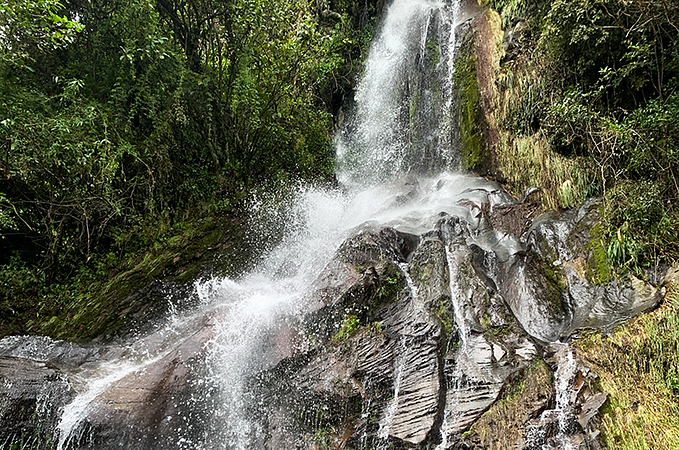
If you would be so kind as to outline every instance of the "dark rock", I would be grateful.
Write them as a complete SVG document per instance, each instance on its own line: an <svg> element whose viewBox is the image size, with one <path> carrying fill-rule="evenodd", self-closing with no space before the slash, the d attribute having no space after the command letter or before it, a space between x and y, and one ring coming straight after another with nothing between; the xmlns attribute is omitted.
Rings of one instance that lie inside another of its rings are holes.
<svg viewBox="0 0 679 450"><path fill-rule="evenodd" d="M76 394L66 376L56 369L49 367L46 363L23 358L0 356L0 425L0 440L3 448L15 448L50 449L55 438L55 431L64 406L72 400Z"/></svg>
<svg viewBox="0 0 679 450"><path fill-rule="evenodd" d="M217 306L120 346L88 347L36 337L12 337L0 341L0 397L2 407L0 440L22 444L34 440L38 449L55 445L59 415L66 410L67 448L180 448L175 436L208 449L244 436L257 448L435 448L535 448L552 445L567 419L566 439L596 447L598 438L596 413L606 399L583 364L575 366L564 348L550 343L568 338L574 330L584 327L607 328L655 304L663 290L635 280L593 280L586 267L591 258L592 232L598 220L594 203L573 211L543 214L526 228L528 203L519 204L492 186L473 185L458 201L460 215L436 214L433 228L419 235L365 224L343 243L308 291L299 315L281 315L262 332L239 388L248 400L236 408L237 417L215 414L229 398L229 386L220 385L214 371L231 370L213 349L216 325L232 314L228 305ZM540 361L543 357L555 367L555 377L569 386L568 409L553 409L565 400L552 388L550 368ZM503 218L517 216L526 222L502 228ZM78 380L105 379L99 388ZM84 403L69 404L78 394ZM417 201L417 192L403 202ZM418 185L406 180L411 189Z"/></svg>

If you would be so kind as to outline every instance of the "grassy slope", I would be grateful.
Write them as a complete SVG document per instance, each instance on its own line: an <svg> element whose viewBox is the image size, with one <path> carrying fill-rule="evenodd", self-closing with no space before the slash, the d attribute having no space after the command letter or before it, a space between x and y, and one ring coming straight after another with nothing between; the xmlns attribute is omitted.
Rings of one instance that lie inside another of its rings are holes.
<svg viewBox="0 0 679 450"><path fill-rule="evenodd" d="M602 337L600 333L593 333L576 342L579 355L599 374L601 386L609 395L609 401L604 405L602 425L602 442L608 449L661 450L677 449L679 444L679 364L679 279L675 274L675 279L666 286L667 291L666 300L660 308L650 313L640 316L617 328L608 337Z"/></svg>
<svg viewBox="0 0 679 450"><path fill-rule="evenodd" d="M465 70L460 76L477 73L476 85L469 89L470 79L463 80L468 91L481 93L478 105L463 105L466 110L481 109L478 124L483 133L486 154L474 159L491 162L490 166L469 164L469 167L498 180L517 196L529 186L542 186L542 203L547 208L568 208L576 205L590 195L595 176L587 159L573 155L565 156L554 151L545 131L517 132L508 124L525 120L524 116L531 113L530 108L540 101L538 97L550 94L543 75L549 61L544 54L526 47L512 57L508 66L503 47L502 17L495 10L489 9L474 23L475 45L463 46L462 55L465 61L481 61L491 65L490 83L482 74L487 68L460 66ZM620 326L608 337L595 332L578 341L579 353L599 375L602 388L609 393L609 399L602 410L602 442L608 449L679 449L679 315L679 287L676 277L666 283L667 298L659 309ZM604 241L600 256L608 263L607 250L610 244ZM611 208L611 196L604 198L604 208ZM461 151L476 154L478 148L473 146ZM597 233L598 238L606 240L605 233ZM630 265L616 270L630 270ZM618 190L615 184L610 192Z"/></svg>

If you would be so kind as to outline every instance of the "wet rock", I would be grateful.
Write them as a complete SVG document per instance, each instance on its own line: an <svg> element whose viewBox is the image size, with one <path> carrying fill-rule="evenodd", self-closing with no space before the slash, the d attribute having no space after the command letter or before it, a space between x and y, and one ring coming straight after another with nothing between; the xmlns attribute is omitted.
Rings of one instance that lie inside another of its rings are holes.
<svg viewBox="0 0 679 450"><path fill-rule="evenodd" d="M151 449L176 448L176 429L190 430L183 434L184 439L195 437L198 441L203 433L211 431L207 419L215 407L215 399L202 393L200 400L194 396L204 389L209 392L210 386L203 386L200 391L193 383L204 368L204 348L211 335L210 328L204 328L155 362L133 371L108 385L88 407L90 412L71 432L69 448L80 449L92 448Z"/></svg>
<svg viewBox="0 0 679 450"><path fill-rule="evenodd" d="M568 317L566 322L559 316L560 327L552 329L551 338L558 333L563 336L569 336L575 329L586 328L598 328L607 333L617 325L640 313L654 308L662 299L661 290L630 275L622 278L600 275L595 272L603 270L610 271L605 260L597 253L603 251L597 248L599 238L593 233L599 225L597 200L592 200L577 209L563 213L558 216L552 214L544 215L537 219L527 234L525 239L532 250L538 257L533 265L551 285L552 297L556 300L558 290L562 301L563 310Z"/></svg>
<svg viewBox="0 0 679 450"><path fill-rule="evenodd" d="M492 228L514 236L519 237L529 229L533 221L542 211L541 205L537 203L522 203L519 205L509 205L496 207L489 215L488 219Z"/></svg>
<svg viewBox="0 0 679 450"><path fill-rule="evenodd" d="M358 424L349 442L357 441L363 434L369 442L392 441L404 445L424 443L435 432L440 413L441 383L439 362L442 337L441 320L429 309L442 294L446 271L444 265L433 269L439 282L424 296L413 295L414 284L406 279L411 274L400 265L412 254L417 238L388 229L365 231L345 243L338 252L337 259L327 267L343 267L344 280L339 283L325 272L319 279L317 292L326 306L309 314L305 321L315 325L323 315L326 333L311 325L308 329L318 343L313 349L295 358L298 362L283 377L280 366L263 378L269 380L285 380L281 384L270 381L253 385L268 386L269 394L263 396L277 400L264 409L277 409L276 417L305 417L310 414L280 414L300 407L297 399L305 398L304 405L315 404L319 410L328 411L354 409L373 419ZM281 419L285 422L272 433L271 442L294 441L285 431L305 429L312 435L308 421ZM356 317L360 329L340 339L336 337L343 332L343 321L352 316ZM327 334L328 329L335 331L335 335ZM346 264L350 264L354 271L348 270ZM330 298L330 292L340 297ZM343 286L340 290L331 286Z"/></svg>
<svg viewBox="0 0 679 450"><path fill-rule="evenodd" d="M596 376L578 358L575 352L569 345L552 343L549 348L551 363L555 365L554 378L555 391L549 407L524 427L526 431L524 442L518 448L529 450L555 450L563 448L600 448L598 428L592 421L607 398L606 394L600 391L596 381Z"/></svg>
<svg viewBox="0 0 679 450"><path fill-rule="evenodd" d="M44 362L23 358L0 356L0 425L0 440L3 448L17 448L50 449L54 439L56 427L63 407L74 398L75 393L67 377L58 370L50 367Z"/></svg>
<svg viewBox="0 0 679 450"><path fill-rule="evenodd" d="M578 259L587 257L589 235L583 233L588 220L597 220L590 210L545 214L534 222L525 217L528 203L519 204L491 190L471 187L459 204L478 213L456 217L442 216L435 229L418 237L388 228L365 227L354 237L347 240L315 284L316 290L309 302L319 306L303 320L313 345L294 363L295 368L274 379L288 379L283 388L269 384L271 396L280 404L276 418L298 416L299 398L318 405L313 411L354 411L352 416L340 415L322 425L350 434L346 444L358 447L388 445L398 448L420 448L437 443L448 449L458 445L484 445L484 438L462 439L462 433L474 426L512 386L542 355L546 344L567 337L575 328L596 324L597 310L584 298L573 301L580 283L593 296L600 288L622 303L607 305L611 310L621 307L632 313L655 299L653 288L637 283L637 303L628 300L615 282L597 287L584 276L576 279L569 270ZM519 430L494 444L498 448L509 443L531 448L526 430L539 425L542 431L558 426L553 412L537 418L555 400L552 386L546 387L546 377L529 372L541 381L514 411L504 410ZM570 439L595 443L596 435L589 425L603 397L597 393L583 395L582 384L575 387L571 423L576 424ZM295 442L295 433L305 435L308 442L320 428L290 420L276 426L275 442ZM497 231L492 228L493 217L514 215L527 221L517 228ZM375 295L387 286L390 277L400 283L393 301L375 301ZM355 316L357 328L338 339L351 315ZM323 334L311 324L324 323ZM552 373L543 365L539 373ZM561 362L552 362L561 371Z"/></svg>
<svg viewBox="0 0 679 450"><path fill-rule="evenodd" d="M444 218L437 229L418 238L388 229L363 231L345 243L316 283L316 300L310 303L326 305L306 316L305 323L312 324L323 323L325 331L306 325L316 344L305 354L294 358L296 362L280 373L284 366L274 369L265 379L282 381L281 385L271 382L253 384L268 386L268 394L257 397L277 399L264 410L277 409L276 418L305 416L310 414L290 413L300 398L313 400L320 410L346 409L349 404L358 412L349 445L392 445L396 448L418 447L438 442L442 432L452 439L470 426L496 400L509 376L525 367L539 352L512 314L484 269L494 264L491 256L467 246L473 232L469 223ZM405 278L393 302L375 302L370 299L387 285L386 267L402 272L393 278ZM291 442L295 439L284 430L305 430L309 440L313 434L308 423L289 420L276 426L272 442ZM358 319L359 329L341 341L334 339L344 328L344 320L352 314ZM339 269L339 277L328 274ZM368 313L361 316L360 311L367 307Z"/></svg>
<svg viewBox="0 0 679 450"><path fill-rule="evenodd" d="M0 440L4 448L24 448L49 449L54 441L56 428L63 408L77 395L72 383L67 374L67 370L80 370L98 359L102 353L101 349L81 347L77 344L53 340L47 337L27 336L11 336L0 340Z"/></svg>
<svg viewBox="0 0 679 450"><path fill-rule="evenodd" d="M0 437L16 443L34 439L45 449L54 444L59 414L70 421L67 448L179 448L173 437L180 434L185 446L245 439L258 448L391 448L395 449L454 448L550 448L566 422L568 440L597 448L597 412L605 400L585 366L569 357L568 346L555 344L583 326L607 329L656 303L666 287L653 287L633 278L621 279L598 277L592 267L597 216L595 202L569 212L543 214L534 220L530 202L517 203L496 186L475 182L456 200L455 215L440 213L422 222L434 225L420 235L371 224L362 225L340 247L302 300L299 315L280 315L248 350L259 355L240 369L216 348L215 325L231 314L228 304L208 310L125 345L88 347L36 337L8 338L0 342L0 400L3 406L1 419L12 423ZM234 416L214 414L232 398L215 371L243 370L239 394L250 400L236 406ZM416 202L420 194L416 182L404 180L410 192L400 202ZM92 397L81 407L68 405L77 393ZM78 380L103 379L107 383L95 388Z"/></svg>

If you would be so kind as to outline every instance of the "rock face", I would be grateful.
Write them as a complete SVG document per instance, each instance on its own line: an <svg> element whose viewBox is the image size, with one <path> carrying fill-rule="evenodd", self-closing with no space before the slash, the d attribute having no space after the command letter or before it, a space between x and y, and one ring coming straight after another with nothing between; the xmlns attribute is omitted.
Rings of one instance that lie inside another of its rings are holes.
<svg viewBox="0 0 679 450"><path fill-rule="evenodd" d="M249 448L358 448L551 448L553 438L596 445L595 415L605 400L568 346L557 347L579 328L607 329L661 301L659 291L636 280L606 278L596 252L597 203L591 202L572 212L544 214L532 221L536 207L516 202L496 185L472 182L451 211L434 216L430 227L364 225L343 243L304 297L301 314L284 314L267 330L257 348L265 349L263 359L249 363L239 379L238 415L221 414L230 387L216 384L213 366L216 324L235 314L226 304L188 317L129 346L85 347L33 337L0 340L0 439L4 448L101 449L223 448L224 442L248 442ZM419 194L417 180L407 179L397 204L414 202ZM228 361L217 367L224 371L237 370Z"/></svg>
<svg viewBox="0 0 679 450"><path fill-rule="evenodd" d="M64 406L74 399L76 392L65 372L91 363L99 357L99 351L94 349L86 349L70 343L57 343L47 338L33 337L20 338L16 337L9 337L0 341L0 439L3 449L21 448L50 449L54 439L54 431Z"/></svg>
<svg viewBox="0 0 679 450"><path fill-rule="evenodd" d="M556 358L549 342L567 340L573 330L586 327L607 329L662 300L660 292L649 286L639 290L637 280L598 282L593 268L586 271L593 258L589 231L596 222L596 203L591 202L572 212L542 215L519 233L491 229L495 209L532 213L536 209L515 204L501 190L471 190L459 203L467 208L458 218L442 214L433 230L417 236L386 228L365 228L345 242L319 279L310 298L311 309L301 321L306 343L296 355L263 374L252 386L258 398L268 399L253 413L253 417L276 417L276 422L263 425L268 431L267 448L281 448L282 443L297 448L440 448L470 445L475 448L510 448L538 448L555 423L560 413L569 420L570 432L561 438L596 443L596 433L587 428L606 395L583 388L588 369L575 363L566 380L562 359ZM514 407L504 402L499 416L512 418L513 436L485 431L479 441L461 440L462 432L492 426L476 421L500 398L511 397L514 385L527 385ZM564 378L560 385L571 392L572 399L560 405L552 384L553 378Z"/></svg>

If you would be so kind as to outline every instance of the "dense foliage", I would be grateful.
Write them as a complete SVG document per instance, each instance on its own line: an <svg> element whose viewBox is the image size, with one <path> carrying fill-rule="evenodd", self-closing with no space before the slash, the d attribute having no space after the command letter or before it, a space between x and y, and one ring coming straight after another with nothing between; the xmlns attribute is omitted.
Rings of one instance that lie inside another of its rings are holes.
<svg viewBox="0 0 679 450"><path fill-rule="evenodd" d="M564 0L552 1L496 0L490 4L500 11L510 44L502 65L501 88L513 92L513 100L505 103L501 125L516 136L544 136L553 151L579 163L578 179L569 180L560 187L565 207L589 195L603 195L609 260L618 266L635 269L679 259L679 206L679 7L677 3L664 0Z"/></svg>
<svg viewBox="0 0 679 450"><path fill-rule="evenodd" d="M70 0L10 0L0 5L0 315L19 315L32 298L44 296L83 272L103 272L125 255L153 244L144 235L145 228L166 226L201 212L229 209L253 185L294 177L329 179L333 163L330 136L332 107L354 79L360 50L359 17L351 16L351 3L332 4L339 12L316 8L324 2L264 0L229 0L217 2L198 0Z"/></svg>

